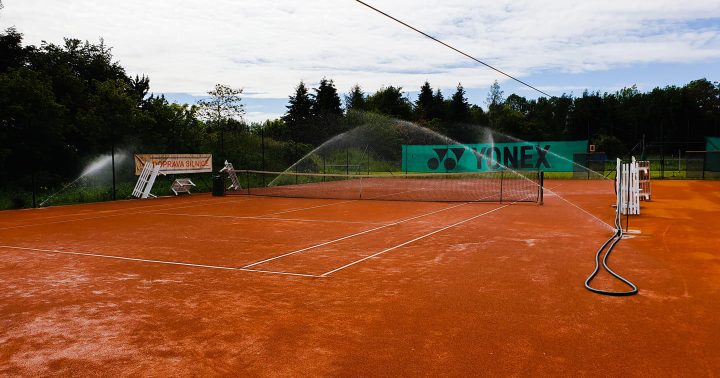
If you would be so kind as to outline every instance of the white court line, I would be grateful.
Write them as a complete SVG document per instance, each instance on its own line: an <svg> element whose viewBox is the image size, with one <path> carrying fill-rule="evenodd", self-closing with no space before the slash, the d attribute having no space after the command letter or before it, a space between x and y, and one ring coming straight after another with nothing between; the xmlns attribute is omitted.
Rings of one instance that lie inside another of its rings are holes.
<svg viewBox="0 0 720 378"><path fill-rule="evenodd" d="M327 277L331 274L380 255L407 245L423 239L448 229L465 223L480 217L494 212L519 202L521 201L515 201L508 204L469 218L431 232L416 238L378 252L329 271L319 275L322 277ZM556 196L562 199L566 202L572 205L599 220L599 219L590 213L567 200L556 194ZM561 186L560 184L549 190L555 189Z"/></svg>
<svg viewBox="0 0 720 378"><path fill-rule="evenodd" d="M74 213L70 213L47 216L43 216L43 219L59 218L95 214L113 213L117 212L150 209L160 207L174 206L172 203L161 203L159 204L149 204L146 206L134 206L123 208L103 210L90 210ZM124 200L120 200L107 202L98 202L78 204L61 205L48 207L36 208L18 209L24 211L41 211L62 208L80 205L91 207L105 205L120 204L138 200L139 199L132 199ZM206 200L201 200L195 201L192 203L205 203L213 201L208 199ZM162 197L160 199L166 199L174 197Z"/></svg>
<svg viewBox="0 0 720 378"><path fill-rule="evenodd" d="M332 240L297 250L289 252L263 260L244 265L243 268L247 268L292 255L331 244L358 236L403 223L416 219L462 206L469 203L462 203L456 205L441 209L415 216L378 227L348 235Z"/></svg>
<svg viewBox="0 0 720 378"><path fill-rule="evenodd" d="M349 201L335 202L327 204L312 206L308 207L298 208L281 211L270 213L259 215L262 216L268 216L273 215L284 214L292 212L307 210L312 209L324 207L336 205L353 202L358 200L347 200ZM276 197L264 196L264 198L272 198L276 199L279 198L284 198L286 199L290 197ZM307 197L302 199L308 199ZM296 197L292 199L297 199ZM319 199L314 199L317 200Z"/></svg>
<svg viewBox="0 0 720 378"><path fill-rule="evenodd" d="M389 224L386 222L378 222L356 221L328 220L305 219L299 218L280 218L260 216L242 216L220 215L196 214L173 213L165 212L155 212L152 214L189 217L198 217L221 218L237 219L260 220L288 221L295 222L306 222L329 223L355 224L372 225L382 225Z"/></svg>
<svg viewBox="0 0 720 378"><path fill-rule="evenodd" d="M146 211L124 212L119 214L115 214L82 218L68 219L69 220L51 222L32 224L28 224L15 226L0 228L0 231L23 228L44 226L46 225L50 225L68 223L72 222L89 220L102 219L121 216L128 215L133 215L150 213L157 210L150 209ZM171 209L183 209L192 207L203 206L208 205L211 200L207 200L200 204L196 204L185 206L181 206L171 207ZM164 206L170 204L164 204L162 205L152 205L155 206ZM232 202L236 202L234 201L224 201L220 203ZM117 211L123 211L122 209Z"/></svg>
<svg viewBox="0 0 720 378"><path fill-rule="evenodd" d="M494 212L509 206L514 203L511 203L474 216L447 226L413 239L373 254L340 267L324 273L319 276L322 277L326 277L335 272L349 267L390 251L397 249L420 240L426 238L435 234L470 221L480 217Z"/></svg>
<svg viewBox="0 0 720 378"><path fill-rule="evenodd" d="M596 220L600 223L608 227L612 230L616 230L613 226L586 210L565 198L553 190L561 186L561 184L559 184L552 189L548 188L548 189L554 196L569 204L590 216Z"/></svg>
<svg viewBox="0 0 720 378"><path fill-rule="evenodd" d="M198 264L170 261L146 259L102 254L68 251L45 249L24 247L0 245L0 248L12 249L57 254L61 254L112 259L150 263L171 265L192 267L227 270L253 272L282 275L317 278L324 278L316 275L300 273L276 271L252 269L224 266L202 264Z"/></svg>

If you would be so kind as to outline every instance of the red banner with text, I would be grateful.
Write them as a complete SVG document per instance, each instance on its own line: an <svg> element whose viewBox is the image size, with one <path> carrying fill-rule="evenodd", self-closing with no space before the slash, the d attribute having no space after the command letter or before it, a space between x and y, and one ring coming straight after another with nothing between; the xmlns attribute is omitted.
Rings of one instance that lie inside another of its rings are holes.
<svg viewBox="0 0 720 378"><path fill-rule="evenodd" d="M160 171L166 174L178 174L199 173L212 172L212 154L134 154L135 166L135 175L139 176L145 164L149 162L155 165L161 165Z"/></svg>

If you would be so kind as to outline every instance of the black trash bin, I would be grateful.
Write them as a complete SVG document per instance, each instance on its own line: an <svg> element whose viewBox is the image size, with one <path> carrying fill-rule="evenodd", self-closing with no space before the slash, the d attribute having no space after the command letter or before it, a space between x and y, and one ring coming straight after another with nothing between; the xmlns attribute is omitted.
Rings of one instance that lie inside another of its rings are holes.
<svg viewBox="0 0 720 378"><path fill-rule="evenodd" d="M213 180L212 193L213 196L224 196L225 194L225 188L224 177L221 175L215 175L217 176L213 176Z"/></svg>

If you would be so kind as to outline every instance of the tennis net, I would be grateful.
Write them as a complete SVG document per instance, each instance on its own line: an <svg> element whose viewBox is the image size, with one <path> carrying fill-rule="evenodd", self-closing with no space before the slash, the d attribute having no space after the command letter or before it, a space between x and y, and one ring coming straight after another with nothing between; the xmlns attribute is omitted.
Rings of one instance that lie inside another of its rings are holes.
<svg viewBox="0 0 720 378"><path fill-rule="evenodd" d="M229 190L227 194L242 194L263 196L309 198L344 199L355 199L433 202L533 202L542 203L543 195L543 172L534 171L522 172L492 172L454 173L361 175L255 171L251 170L234 170L226 174L235 173L242 187L237 190Z"/></svg>

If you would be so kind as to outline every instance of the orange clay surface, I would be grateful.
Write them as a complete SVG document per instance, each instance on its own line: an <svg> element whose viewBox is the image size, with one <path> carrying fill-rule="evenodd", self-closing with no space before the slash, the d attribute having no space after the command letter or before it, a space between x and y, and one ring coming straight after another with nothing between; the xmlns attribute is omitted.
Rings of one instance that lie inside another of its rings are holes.
<svg viewBox="0 0 720 378"><path fill-rule="evenodd" d="M206 376L211 375L262 376L669 376L708 377L720 375L720 182L653 181L653 201L642 203L642 215L630 218L630 228L641 232L621 241L609 259L610 266L640 287L639 296L607 298L585 290L582 283L594 267L594 253L611 234L613 191L611 181L548 181L544 205L483 203L478 204L291 199L239 196L218 198L204 195L0 212L0 376L94 375ZM627 290L604 272L593 283L599 288Z"/></svg>

